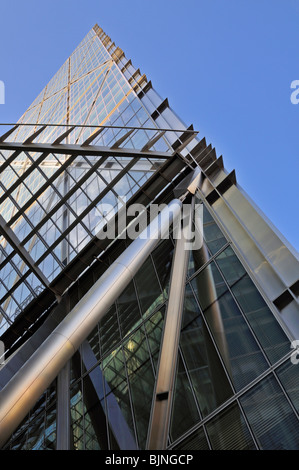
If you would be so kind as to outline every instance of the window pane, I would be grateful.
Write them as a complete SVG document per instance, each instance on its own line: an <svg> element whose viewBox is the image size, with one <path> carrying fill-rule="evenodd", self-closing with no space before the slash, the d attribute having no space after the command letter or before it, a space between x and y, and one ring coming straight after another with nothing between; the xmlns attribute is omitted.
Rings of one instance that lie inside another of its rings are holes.
<svg viewBox="0 0 299 470"><path fill-rule="evenodd" d="M147 316L151 314L164 300L151 258L149 257L138 272L135 277L135 281L136 283L138 296L143 316Z"/></svg>
<svg viewBox="0 0 299 470"><path fill-rule="evenodd" d="M159 357L161 341L164 322L164 318L165 308L162 309L151 316L149 320L145 323L145 327L149 346L153 361L155 369L157 371L158 357Z"/></svg>
<svg viewBox="0 0 299 470"><path fill-rule="evenodd" d="M227 291L227 288L220 273L219 272L214 262L211 262L208 266L197 275L192 281L192 285L198 298L201 307L203 311L214 303L223 293Z"/></svg>
<svg viewBox="0 0 299 470"><path fill-rule="evenodd" d="M202 428L200 428L197 430L176 446L175 445L173 449L184 450L209 450L209 448L207 440L204 434L204 432Z"/></svg>
<svg viewBox="0 0 299 470"><path fill-rule="evenodd" d="M179 356L174 395L174 401L172 410L171 425L170 437L172 441L176 440L196 423L200 418L192 392L188 378L181 358Z"/></svg>
<svg viewBox="0 0 299 470"><path fill-rule="evenodd" d="M254 443L244 419L237 404L233 404L220 413L210 421L207 423L206 427L211 443L213 450L252 450L256 449Z"/></svg>
<svg viewBox="0 0 299 470"><path fill-rule="evenodd" d="M141 320L141 316L138 304L134 284L132 280L127 288L123 292L117 300L117 304L122 335L123 337L135 327Z"/></svg>
<svg viewBox="0 0 299 470"><path fill-rule="evenodd" d="M235 282L239 280L246 272L242 265L234 253L231 247L227 247L221 254L217 256L216 260L218 265L226 280L230 286Z"/></svg>
<svg viewBox="0 0 299 470"><path fill-rule="evenodd" d="M267 368L267 363L256 341L248 327L236 303L231 294L228 290L214 262L212 262L192 281L205 317L221 354L223 360L237 390L239 390L257 377L262 372Z"/></svg>
<svg viewBox="0 0 299 470"><path fill-rule="evenodd" d="M227 292L219 298L217 302L206 310L205 315L228 371L233 381L235 388L239 390L252 381L266 369L268 365L256 341L248 327L242 315L230 293Z"/></svg>
<svg viewBox="0 0 299 470"><path fill-rule="evenodd" d="M99 323L98 325L99 327L100 340L101 348L101 353L102 355L109 351L115 345L120 341L120 335L115 303L110 308L107 313Z"/></svg>
<svg viewBox="0 0 299 470"><path fill-rule="evenodd" d="M293 364L289 358L284 364L277 369L276 368L276 372L283 386L297 411L299 412L299 364Z"/></svg>
<svg viewBox="0 0 299 470"><path fill-rule="evenodd" d="M191 318L197 315L197 318L186 324L186 320L184 321L185 325L181 333L180 344L185 361L193 387L201 412L205 416L215 409L232 395L232 390L225 372L218 355L209 333L201 317L198 307L193 295L190 291L186 292L183 317Z"/></svg>
<svg viewBox="0 0 299 470"><path fill-rule="evenodd" d="M150 413L154 386L154 376L146 339L141 327L124 345L124 352L126 359L126 365L131 392L133 409L134 413L137 430L139 445L140 448L145 448Z"/></svg>
<svg viewBox="0 0 299 470"><path fill-rule="evenodd" d="M298 421L281 389L273 376L269 376L244 395L240 400L252 429L261 449L268 450L294 450L299 448L299 432Z"/></svg>
<svg viewBox="0 0 299 470"><path fill-rule="evenodd" d="M221 270L226 280L231 287L234 294L247 319L271 362L275 362L289 352L289 341L287 337L255 286L251 280L231 248L227 247L216 259L217 263Z"/></svg>
<svg viewBox="0 0 299 470"><path fill-rule="evenodd" d="M290 348L290 342L274 316L255 287L250 278L247 275L232 287L232 290L248 321L261 344L270 361L274 363L289 352Z"/></svg>
<svg viewBox="0 0 299 470"><path fill-rule="evenodd" d="M166 240L163 240L153 252L152 257L159 279L163 292L168 293L170 275L173 255L174 246L170 238Z"/></svg>
<svg viewBox="0 0 299 470"><path fill-rule="evenodd" d="M203 232L204 238L208 247L212 254L214 254L227 242L224 236L214 220L204 205L203 208Z"/></svg>
<svg viewBox="0 0 299 470"><path fill-rule="evenodd" d="M118 429L117 434L121 434L126 439L126 435L130 434L127 438L131 440L134 438L134 427L129 393L123 354L122 348L119 348L112 352L108 358L103 361L103 373L106 396L105 396L107 412L107 418L113 430Z"/></svg>

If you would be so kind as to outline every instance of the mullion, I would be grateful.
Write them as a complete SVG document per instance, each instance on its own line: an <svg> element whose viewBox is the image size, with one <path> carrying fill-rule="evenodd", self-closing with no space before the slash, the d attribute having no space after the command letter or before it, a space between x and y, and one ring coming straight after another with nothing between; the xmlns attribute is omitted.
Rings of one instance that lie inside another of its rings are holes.
<svg viewBox="0 0 299 470"><path fill-rule="evenodd" d="M13 320L10 318L9 317L1 306L0 307L0 315L2 315L2 316L9 325L9 327L13 324ZM0 331L2 326L1 325L1 321L0 324Z"/></svg>
<svg viewBox="0 0 299 470"><path fill-rule="evenodd" d="M81 214L77 218L77 219L73 221L63 233L50 247L37 261L36 264L41 263L51 252L66 236L77 224L81 223L82 219L90 212L92 207L96 207L96 204L110 191L112 186L115 184L126 174L127 170L134 166L137 160L138 159L134 159L128 164L126 168L123 169L95 199L87 208L83 210Z"/></svg>
<svg viewBox="0 0 299 470"><path fill-rule="evenodd" d="M35 192L33 197L28 200L10 220L7 225L11 225L37 200L40 195L48 189L51 185L59 176L72 162L77 156L77 155L72 154L57 170L54 174L47 178L45 183Z"/></svg>
<svg viewBox="0 0 299 470"><path fill-rule="evenodd" d="M59 202L48 212L45 216L35 227L25 238L22 242L24 246L36 232L37 233L42 226L49 221L54 214L62 207L65 205L73 214L77 218L78 216L66 201L81 187L81 184L85 182L88 178L88 177L92 175L94 171L94 167L98 166L103 163L107 157L103 157L96 162L94 166L89 169L82 177L68 192L65 196L61 196L57 189L53 188L60 198ZM87 234L89 231L87 228ZM66 232L61 232L64 233Z"/></svg>
<svg viewBox="0 0 299 470"><path fill-rule="evenodd" d="M14 297L13 293L23 282L28 275L30 271L27 271L24 276L17 281L12 288L8 289L2 280L0 280L1 283L7 291L5 295L0 299L0 303L1 305L10 297L12 298L18 307L19 307L22 311L21 306Z"/></svg>
<svg viewBox="0 0 299 470"><path fill-rule="evenodd" d="M9 188L5 188L5 194L0 197L0 204L3 203L6 198L23 182L24 184L24 179L32 173L34 169L36 169L41 162L49 155L49 151L48 153L44 153L36 160L32 160L29 156L29 152L25 151L24 153L26 154L28 159L30 159L31 163L30 167L21 175L20 175L16 172L12 166L9 167L14 171L18 178Z"/></svg>
<svg viewBox="0 0 299 470"><path fill-rule="evenodd" d="M26 280L26 276L27 278L29 273L31 274L30 269L29 272L27 271L23 274L17 272L18 277L19 275L19 280L17 280L9 290L9 292L13 293L20 285L24 285L28 290L32 296L33 298L37 296L36 295L35 291L31 286ZM22 307L23 300L22 303L18 304L22 311Z"/></svg>
<svg viewBox="0 0 299 470"><path fill-rule="evenodd" d="M0 300L0 302L1 306L10 296L13 299L20 309L21 311L23 310L21 305L15 298L13 294L16 289L24 283L24 284L27 288L32 294L33 298L37 298L36 297L35 291L31 288L29 288L29 284L26 280L27 277L34 272L29 269L20 278L7 292ZM5 284L2 283L6 289Z"/></svg>
<svg viewBox="0 0 299 470"><path fill-rule="evenodd" d="M23 152L23 150L16 150L14 151L13 151L12 155L6 159L5 160L0 166L0 174L7 168L8 168L13 161L19 154ZM1 151L1 154L4 159L5 158L2 153Z"/></svg>
<svg viewBox="0 0 299 470"><path fill-rule="evenodd" d="M87 176L88 175L93 172L93 168L91 168L85 174L71 189L68 193L64 196L59 192L56 186L52 184L50 185L55 193L59 197L59 201L50 212L54 211L54 213L57 212L58 208L62 206L64 204L66 209L76 217L78 217L76 213L72 208L67 201L68 197L68 194L72 192L72 194L74 189L77 185L80 189L81 184L85 181L83 181ZM43 170L39 168L39 170L41 174L45 179L46 180L48 179L47 175L43 172ZM31 233L26 236L28 237L29 235L31 239L32 232L37 233L37 227L35 227ZM41 222L48 217L49 213L47 213L45 217L39 222L39 228L44 224L40 225ZM84 225L85 230L90 234L90 232L86 226ZM69 177L70 175L69 173L66 169L66 173ZM101 162L101 158L97 163L98 164L102 163ZM59 231L62 233L61 229ZM25 241L22 242L25 243Z"/></svg>

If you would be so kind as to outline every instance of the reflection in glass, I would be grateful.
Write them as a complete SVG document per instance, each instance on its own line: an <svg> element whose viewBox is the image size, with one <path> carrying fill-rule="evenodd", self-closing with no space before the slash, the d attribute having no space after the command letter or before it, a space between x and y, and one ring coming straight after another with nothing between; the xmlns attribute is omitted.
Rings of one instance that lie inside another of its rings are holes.
<svg viewBox="0 0 299 470"><path fill-rule="evenodd" d="M152 315L149 319L145 324L145 327L148 340L149 347L152 358L155 371L156 373L160 349L164 321L165 307L162 307L159 311Z"/></svg>
<svg viewBox="0 0 299 470"><path fill-rule="evenodd" d="M203 320L196 302L189 286L186 292L183 317L184 327L181 332L180 345L196 398L203 416L207 415L221 404L232 395L232 390L212 340Z"/></svg>
<svg viewBox="0 0 299 470"><path fill-rule="evenodd" d="M294 450L299 448L299 434L298 421L287 400L274 377L271 375L264 379L240 399L241 404L244 410L252 430L256 438L261 449L266 450L274 449L277 450Z"/></svg>
<svg viewBox="0 0 299 470"><path fill-rule="evenodd" d="M216 223L205 206L204 204L203 209L203 235L207 245L211 253L214 254L227 242L224 236Z"/></svg>
<svg viewBox="0 0 299 470"><path fill-rule="evenodd" d="M111 423L115 423L119 433L125 436L129 428L130 438L134 436L135 432L131 406L130 396L128 386L126 370L124 360L123 349L120 347L111 353L103 362L102 370L104 378L106 407L107 409L107 420Z"/></svg>
<svg viewBox="0 0 299 470"><path fill-rule="evenodd" d="M124 346L124 351L130 388L131 392L133 409L135 419L139 445L140 448L145 448L148 427L154 387L154 376L149 354L148 348L144 333L141 327L135 334L131 336Z"/></svg>
<svg viewBox="0 0 299 470"><path fill-rule="evenodd" d="M275 362L289 352L289 340L265 302L234 253L231 247L227 247L216 259L217 263L229 285L256 336L271 362Z"/></svg>
<svg viewBox="0 0 299 470"><path fill-rule="evenodd" d="M289 358L287 361L276 370L277 375L284 388L297 411L299 414L299 364L293 364Z"/></svg>
<svg viewBox="0 0 299 470"><path fill-rule="evenodd" d="M267 368L267 363L244 319L236 303L227 288L213 261L195 277L192 283L197 295L201 308L210 328L227 369L236 389L239 390L251 381Z"/></svg>
<svg viewBox="0 0 299 470"><path fill-rule="evenodd" d="M238 405L234 403L221 412L210 421L207 423L206 428L213 450L252 450L256 449L255 445L249 431Z"/></svg>
<svg viewBox="0 0 299 470"><path fill-rule="evenodd" d="M209 450L209 446L203 430L202 428L199 428L189 436L177 445L173 447L173 449L184 450Z"/></svg>
<svg viewBox="0 0 299 470"><path fill-rule="evenodd" d="M135 276L135 280L140 304L142 313L145 316L147 316L155 310L164 300L157 277L156 275L151 257L149 257Z"/></svg>
<svg viewBox="0 0 299 470"><path fill-rule="evenodd" d="M174 393L174 400L172 410L170 433L170 438L173 442L177 439L195 424L200 418L198 410L192 393L192 389L182 361L180 355L178 357L178 362L176 379Z"/></svg>
<svg viewBox="0 0 299 470"><path fill-rule="evenodd" d="M141 320L141 315L138 304L134 284L133 280L130 283L117 300L117 305L121 330L123 337L135 327Z"/></svg>

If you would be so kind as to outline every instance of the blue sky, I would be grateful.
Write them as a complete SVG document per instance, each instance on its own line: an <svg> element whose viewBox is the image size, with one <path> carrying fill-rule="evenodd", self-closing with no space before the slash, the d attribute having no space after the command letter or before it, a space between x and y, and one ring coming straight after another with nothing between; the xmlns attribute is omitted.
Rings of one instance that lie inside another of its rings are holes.
<svg viewBox="0 0 299 470"><path fill-rule="evenodd" d="M102 1L98 0L12 0L2 4L0 22L0 78L5 84L5 104L0 106L0 122L16 122L42 89L95 23L99 24L115 43L121 47L136 67L145 73L161 96L169 98L169 104L187 125L192 124L216 149L218 157L222 154L227 170L235 169L238 182L260 208L294 247L299 248L298 226L299 144L299 106L291 103L291 82L299 79L299 0L127 0Z"/></svg>

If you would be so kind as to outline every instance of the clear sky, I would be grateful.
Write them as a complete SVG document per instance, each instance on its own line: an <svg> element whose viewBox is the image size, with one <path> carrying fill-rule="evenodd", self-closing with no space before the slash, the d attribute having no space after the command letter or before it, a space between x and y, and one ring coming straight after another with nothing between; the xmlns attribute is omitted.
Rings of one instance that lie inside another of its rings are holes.
<svg viewBox="0 0 299 470"><path fill-rule="evenodd" d="M169 104L187 125L191 124L215 147L218 156L223 155L226 170L236 169L237 181L292 245L299 249L298 223L299 181L299 105L291 104L291 82L299 79L299 0L105 0L12 0L1 3L0 24L0 79L5 85L5 104L0 104L0 122L16 122L23 113L95 23L99 24L115 43L123 49L134 65L147 75L160 95L169 99Z"/></svg>

